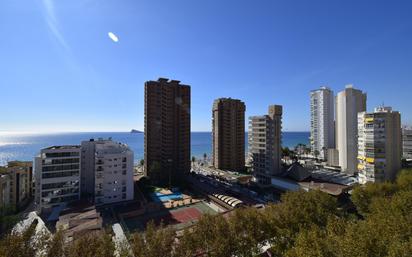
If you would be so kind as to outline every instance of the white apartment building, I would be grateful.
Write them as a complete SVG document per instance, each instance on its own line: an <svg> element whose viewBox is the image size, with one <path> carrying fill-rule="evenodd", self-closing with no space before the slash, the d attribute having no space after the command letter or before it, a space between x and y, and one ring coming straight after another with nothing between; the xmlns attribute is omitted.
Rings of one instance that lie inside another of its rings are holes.
<svg viewBox="0 0 412 257"><path fill-rule="evenodd" d="M359 177L359 183L363 184L367 182L382 182L388 180L394 180L398 172L401 168L402 146L401 125L400 112L392 111L392 107L380 107L375 109L375 112L371 113L362 112L358 114L359 148L358 153L359 165L358 163Z"/></svg>
<svg viewBox="0 0 412 257"><path fill-rule="evenodd" d="M311 109L311 148L312 154L318 153L319 157L322 159L327 159L327 150L335 148L335 135L334 112L334 94L332 90L326 87L322 87L319 89L311 91L310 95Z"/></svg>
<svg viewBox="0 0 412 257"><path fill-rule="evenodd" d="M412 127L404 127L402 131L403 143L403 158L408 159L408 160L412 159Z"/></svg>
<svg viewBox="0 0 412 257"><path fill-rule="evenodd" d="M352 175L357 171L358 140L358 112L366 112L366 103L367 95L360 90L355 89L350 85L346 87L344 91L339 92L336 98L336 149L338 150L339 158L339 165L342 171Z"/></svg>
<svg viewBox="0 0 412 257"><path fill-rule="evenodd" d="M124 201L133 200L134 196L134 183L133 179L134 173L134 156L133 152L127 145L112 141L111 139L105 140L101 139L95 140L91 140L82 142L82 187L81 191L83 196L93 201L97 205L107 204Z"/></svg>
<svg viewBox="0 0 412 257"><path fill-rule="evenodd" d="M36 187L35 199L37 206L40 211L49 210L54 207L61 206L73 201L80 199L80 157L81 153L80 146L74 145L76 146L67 145L69 146L54 146L47 148L41 150L40 156L35 158L35 169Z"/></svg>
<svg viewBox="0 0 412 257"><path fill-rule="evenodd" d="M269 185L271 182L271 177L282 172L281 167L281 141L282 119L282 106L278 105L271 105L269 108L269 114L261 116L253 116L249 118L249 131L248 135L249 145L249 155L252 159L252 165L254 174L258 182L263 185Z"/></svg>

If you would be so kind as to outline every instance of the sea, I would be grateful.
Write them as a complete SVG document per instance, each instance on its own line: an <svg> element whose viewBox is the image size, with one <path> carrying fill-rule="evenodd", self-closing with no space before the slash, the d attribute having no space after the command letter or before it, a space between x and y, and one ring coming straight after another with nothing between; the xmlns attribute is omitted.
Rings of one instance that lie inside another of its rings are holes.
<svg viewBox="0 0 412 257"><path fill-rule="evenodd" d="M77 145L85 140L102 138L106 139L111 138L116 141L127 144L134 152L134 158L137 163L144 155L144 133L116 132L77 132L75 133L62 133L40 134L14 134L10 133L4 134L0 134L0 165L4 165L9 161L15 160L26 161L33 161L34 157L38 155L41 149L56 145ZM191 132L191 155L197 157L202 157L205 152L210 157L212 149L212 132ZM291 148L295 147L299 143L308 145L310 132L284 132L282 136L282 146ZM245 142L247 143L247 132ZM247 153L247 145L246 150Z"/></svg>

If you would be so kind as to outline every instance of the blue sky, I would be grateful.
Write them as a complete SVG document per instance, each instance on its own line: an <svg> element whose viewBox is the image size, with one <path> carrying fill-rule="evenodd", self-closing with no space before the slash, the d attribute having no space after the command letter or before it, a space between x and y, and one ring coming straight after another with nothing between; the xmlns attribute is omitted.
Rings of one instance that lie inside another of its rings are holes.
<svg viewBox="0 0 412 257"><path fill-rule="evenodd" d="M270 103L284 105L284 129L288 131L309 131L309 91L325 84L338 93L347 83L368 92L368 111L383 102L402 113L403 123L412 124L412 1L306 0L162 0L1 0L0 5L0 79L1 97L0 131L128 131L133 128L143 129L144 99L144 81L165 77L176 79L192 86L192 131L211 131L211 108L213 100L220 97L239 98L247 104L247 116L265 114ZM112 32L120 39L116 43L109 38L108 32Z"/></svg>

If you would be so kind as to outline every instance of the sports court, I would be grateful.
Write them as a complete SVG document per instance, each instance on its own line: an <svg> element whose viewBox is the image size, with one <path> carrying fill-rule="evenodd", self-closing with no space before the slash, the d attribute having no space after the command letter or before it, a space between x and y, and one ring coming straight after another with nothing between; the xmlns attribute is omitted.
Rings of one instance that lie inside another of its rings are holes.
<svg viewBox="0 0 412 257"><path fill-rule="evenodd" d="M191 225L195 223L202 215L207 213L213 215L218 213L202 202L197 202L199 203L192 204L188 206L180 207L172 209L164 210L136 217L124 219L123 222L129 232L137 232L135 231L143 232L145 229L147 223L152 220L158 225L159 225L162 221L164 225L171 226L175 229L179 230Z"/></svg>

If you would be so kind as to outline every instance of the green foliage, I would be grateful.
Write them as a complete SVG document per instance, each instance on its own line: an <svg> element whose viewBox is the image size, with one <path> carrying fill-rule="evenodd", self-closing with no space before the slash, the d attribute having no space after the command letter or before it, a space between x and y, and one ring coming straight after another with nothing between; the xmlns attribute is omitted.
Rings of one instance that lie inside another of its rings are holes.
<svg viewBox="0 0 412 257"><path fill-rule="evenodd" d="M132 247L132 251L135 257L143 257L147 256L156 257L169 257L173 256L172 253L173 245L175 236L174 232L170 228L166 228L162 225L157 229L152 221L147 226L146 230L144 235L140 234L134 234L131 239Z"/></svg>
<svg viewBox="0 0 412 257"><path fill-rule="evenodd" d="M215 257L236 256L241 257L258 256L261 252L261 247L269 243L274 256L301 257L379 257L383 256L394 257L402 257L411 256L412 248L412 175L410 171L403 171L395 183L369 184L357 187L353 192L352 200L362 217L349 214L340 209L337 199L319 191L285 193L278 204L269 205L264 209L245 208L235 210L226 217L206 215L201 218L197 224L188 229L177 239L174 231L162 225L156 227L153 223L149 223L144 234L132 234L129 239L130 250L122 251L120 257L131 256L130 252L136 257L182 257L205 256ZM45 238L40 246L32 242L33 227L21 235L14 234L5 236L0 242L0 256L33 256L40 249L44 249L45 257L114 256L114 245L109 234L88 234L70 243L65 243L63 235L58 231L52 238Z"/></svg>
<svg viewBox="0 0 412 257"><path fill-rule="evenodd" d="M8 171L6 167L2 166L0 166L0 174L4 174L8 173Z"/></svg>
<svg viewBox="0 0 412 257"><path fill-rule="evenodd" d="M36 245L32 241L31 239L34 234L35 230L35 224L31 225L25 232L21 234L11 233L5 236L0 242L0 257L8 257L13 256L26 257L30 257L35 256L37 249Z"/></svg>
<svg viewBox="0 0 412 257"><path fill-rule="evenodd" d="M412 190L412 169L404 169L403 171L402 169L398 176L396 182L400 190Z"/></svg>
<svg viewBox="0 0 412 257"><path fill-rule="evenodd" d="M273 247L272 250L279 255L284 255L287 250L292 247L298 235L302 230L311 228L314 226L325 227L329 218L335 216L339 215L336 199L326 194L319 191L312 191L308 192L301 191L297 192L289 192L283 195L280 204L269 206L265 211L271 231L267 232L270 236Z"/></svg>
<svg viewBox="0 0 412 257"><path fill-rule="evenodd" d="M112 240L111 235L107 233L98 233L100 234L92 233L84 235L79 239L68 245L66 252L68 257L80 257L78 256L87 257L94 257L98 256L105 257L112 257L115 249L114 244Z"/></svg>
<svg viewBox="0 0 412 257"><path fill-rule="evenodd" d="M287 147L281 149L282 151L282 156L285 157L289 157L291 154L291 150Z"/></svg>
<svg viewBox="0 0 412 257"><path fill-rule="evenodd" d="M10 206L5 206L7 207L0 208L0 235L1 235L11 230L16 223L20 220L20 217L14 213L16 212L16 211L14 207Z"/></svg>
<svg viewBox="0 0 412 257"><path fill-rule="evenodd" d="M351 198L357 209L360 214L365 216L370 213L370 205L375 198L390 197L395 193L397 189L396 185L388 182L383 183L369 183L365 185L356 187L353 191Z"/></svg>

